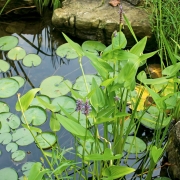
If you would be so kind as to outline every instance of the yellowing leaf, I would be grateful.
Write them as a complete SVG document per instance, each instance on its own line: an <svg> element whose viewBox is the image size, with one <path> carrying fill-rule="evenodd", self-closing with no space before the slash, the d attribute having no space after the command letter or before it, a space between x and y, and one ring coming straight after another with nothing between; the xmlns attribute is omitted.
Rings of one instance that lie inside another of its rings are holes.
<svg viewBox="0 0 180 180"><path fill-rule="evenodd" d="M162 73L161 66L160 64L149 64L145 70L146 74L149 74L151 78L154 78L152 79L162 77Z"/></svg>

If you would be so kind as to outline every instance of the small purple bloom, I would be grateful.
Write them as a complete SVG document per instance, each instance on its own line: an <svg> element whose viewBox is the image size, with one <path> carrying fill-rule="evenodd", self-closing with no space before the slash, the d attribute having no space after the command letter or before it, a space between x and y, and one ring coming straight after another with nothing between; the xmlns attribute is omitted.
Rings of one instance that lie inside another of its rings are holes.
<svg viewBox="0 0 180 180"><path fill-rule="evenodd" d="M114 99L115 101L119 101L121 99L117 96L115 96Z"/></svg>
<svg viewBox="0 0 180 180"><path fill-rule="evenodd" d="M83 108L83 104L82 100L79 100L79 98L76 102L76 107L75 111L81 111Z"/></svg>
<svg viewBox="0 0 180 180"><path fill-rule="evenodd" d="M89 103L89 100L85 100L87 101L85 102L83 108L83 112L82 113L87 116L90 112L92 109Z"/></svg>

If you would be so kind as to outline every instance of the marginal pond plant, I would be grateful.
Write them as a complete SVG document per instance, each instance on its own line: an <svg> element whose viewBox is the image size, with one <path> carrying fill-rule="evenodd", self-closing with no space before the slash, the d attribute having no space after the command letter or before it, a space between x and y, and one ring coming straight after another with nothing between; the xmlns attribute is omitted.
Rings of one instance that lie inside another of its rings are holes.
<svg viewBox="0 0 180 180"><path fill-rule="evenodd" d="M4 99L17 94L17 101L15 107L16 111L21 112L22 116L20 117L10 112L7 104L2 101L0 104L0 143L6 146L6 150L11 153L12 160L16 162L24 161L26 154L20 147L33 143L39 148L43 156L40 162L26 162L22 167L24 176L18 178L31 180L52 179L88 179L89 176L93 179L124 179L131 174L132 179L140 178L150 180L157 164L164 153L166 146L165 138L167 134L169 125L174 117L172 112L177 112L176 103L179 103L179 94L178 89L179 81L177 74L180 69L180 62L162 69L162 77L155 78L147 77L145 71L138 70L147 63L147 59L155 55L158 51L148 53L144 53L147 37L145 37L138 41L126 17L124 16L128 25L132 32L137 43L130 49L126 48L127 40L122 30L122 26L120 23L120 31L112 34L112 43L107 47L100 42L94 41L86 41L81 46L70 39L67 35L63 33L67 43L58 47L56 53L61 57L67 57L71 59L77 58L82 72L82 76L78 77L74 83L61 76L52 76L45 79L41 82L40 86L32 89L22 95L18 93L19 88L24 85L24 79L20 76L4 78L0 78L0 98ZM17 38L7 36L0 38L0 50L12 61L17 61L21 60L25 66L37 66L42 61L37 57L27 56L24 49L17 46L18 42ZM74 150L70 149L64 149L59 143L57 134L61 129L61 125L74 137ZM140 126L144 126L152 130L153 134L151 143L145 141L137 136ZM0 170L0 176L6 179L17 180L18 176L15 170L8 167L6 167ZM82 64L84 56L88 57L92 65L96 70L98 74L85 74ZM8 70L8 63L2 59L0 68L3 73ZM50 131L43 131L40 126L48 120ZM67 152L74 153L74 159L69 159L65 156ZM128 160L131 156L135 156L135 164L129 164ZM140 171L136 172L137 168L136 164L138 164ZM6 178L1 174L7 174Z"/></svg>

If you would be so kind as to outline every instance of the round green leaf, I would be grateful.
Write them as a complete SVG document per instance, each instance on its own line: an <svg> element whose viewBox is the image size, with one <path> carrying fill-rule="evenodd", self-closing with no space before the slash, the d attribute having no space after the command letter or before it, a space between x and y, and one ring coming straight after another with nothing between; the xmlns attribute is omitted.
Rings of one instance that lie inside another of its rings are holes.
<svg viewBox="0 0 180 180"><path fill-rule="evenodd" d="M38 142L42 149L47 149L51 147L55 144L57 140L55 134L54 134L50 132L44 132L36 136L36 138Z"/></svg>
<svg viewBox="0 0 180 180"><path fill-rule="evenodd" d="M16 47L12 49L8 52L7 57L11 60L19 60L23 59L26 55L26 51L22 48L20 47Z"/></svg>
<svg viewBox="0 0 180 180"><path fill-rule="evenodd" d="M37 99L38 98L34 98L31 104L29 105L32 106L38 106L44 108L42 109L46 109L46 107L41 104ZM51 103L51 101L49 97L45 95L38 95L38 97L39 97L43 100L48 103Z"/></svg>
<svg viewBox="0 0 180 180"><path fill-rule="evenodd" d="M14 77L10 77L15 80L19 83L19 88L20 88L24 85L25 81L25 79L23 77L19 76L12 76Z"/></svg>
<svg viewBox="0 0 180 180"><path fill-rule="evenodd" d="M14 36L3 36L5 37L1 37L0 40L0 50L5 51L7 51L15 47L18 43L18 38Z"/></svg>
<svg viewBox="0 0 180 180"><path fill-rule="evenodd" d="M28 177L31 167L36 163L34 162L25 162L27 163L23 164L21 170L22 168L23 174L27 177Z"/></svg>
<svg viewBox="0 0 180 180"><path fill-rule="evenodd" d="M105 51L103 50L107 47L105 45L98 41L94 41L90 40L89 41L85 41L82 45L82 49L85 51L87 51L96 55L100 55L99 54L98 52Z"/></svg>
<svg viewBox="0 0 180 180"><path fill-rule="evenodd" d="M41 60L40 56L39 56L35 54L29 54L25 56L23 60L23 64L28 67L38 66L41 62Z"/></svg>
<svg viewBox="0 0 180 180"><path fill-rule="evenodd" d="M9 70L10 68L10 64L9 63L5 61L0 59L0 74L2 72L3 73Z"/></svg>
<svg viewBox="0 0 180 180"><path fill-rule="evenodd" d="M12 142L6 145L6 151L11 152L9 151L14 152L18 150L18 145L15 143Z"/></svg>
<svg viewBox="0 0 180 180"><path fill-rule="evenodd" d="M0 135L0 143L2 143L4 145L10 143L12 139L12 137L10 133L3 133L1 134Z"/></svg>
<svg viewBox="0 0 180 180"><path fill-rule="evenodd" d="M18 180L18 176L15 170L11 168L7 168L9 167L5 168L4 168L0 170L0 174L1 180Z"/></svg>
<svg viewBox="0 0 180 180"><path fill-rule="evenodd" d="M125 146L124 147L124 151L132 153L141 153L146 149L146 145L140 138L133 136L128 136L126 140Z"/></svg>
<svg viewBox="0 0 180 180"><path fill-rule="evenodd" d="M70 43L66 43L62 45L57 48L56 53L56 54L62 58L64 57L68 59L74 59L78 57L78 55L74 49L68 44Z"/></svg>
<svg viewBox="0 0 180 180"><path fill-rule="evenodd" d="M41 91L40 89L41 94L49 96L51 98L53 98L61 96L66 94L70 91L69 87L70 88L72 87L72 83L68 80L63 81L63 77L59 76L52 76L50 77L49 77L43 80L40 86Z"/></svg>
<svg viewBox="0 0 180 180"><path fill-rule="evenodd" d="M26 112L25 110L24 114L29 125L32 121L32 125L37 126L41 125L45 122L47 117L46 114L45 110L42 108L37 106L34 106L30 107ZM21 119L23 123L26 123L23 116L22 115Z"/></svg>
<svg viewBox="0 0 180 180"><path fill-rule="evenodd" d="M11 156L12 160L16 162L22 161L26 156L26 153L24 151L20 150L13 152Z"/></svg>
<svg viewBox="0 0 180 180"><path fill-rule="evenodd" d="M3 78L1 79L0 80L0 98L7 98L12 96L18 91L19 87L19 85L17 81L13 79L9 78Z"/></svg>
<svg viewBox="0 0 180 180"><path fill-rule="evenodd" d="M20 146L25 146L30 144L35 141L34 140L34 139L32 135L28 129L24 128L21 128L19 129L14 132L13 131L12 138L13 136L13 141L14 141ZM33 131L32 131L35 137L37 134L37 133Z"/></svg>
<svg viewBox="0 0 180 180"><path fill-rule="evenodd" d="M58 97L54 99L53 98L52 104L55 105L56 108L56 112L60 111L60 106L61 106L69 113L71 113L75 111L76 107L76 103L74 99L70 97L66 96L60 96L62 97Z"/></svg>
<svg viewBox="0 0 180 180"><path fill-rule="evenodd" d="M8 112L4 113L0 113L0 120L2 124L3 126L3 124L7 124L11 129L17 129L20 125L20 121L19 117L12 113Z"/></svg>
<svg viewBox="0 0 180 180"><path fill-rule="evenodd" d="M0 101L0 113L5 112L9 112L9 110L10 110L8 105L4 102Z"/></svg>

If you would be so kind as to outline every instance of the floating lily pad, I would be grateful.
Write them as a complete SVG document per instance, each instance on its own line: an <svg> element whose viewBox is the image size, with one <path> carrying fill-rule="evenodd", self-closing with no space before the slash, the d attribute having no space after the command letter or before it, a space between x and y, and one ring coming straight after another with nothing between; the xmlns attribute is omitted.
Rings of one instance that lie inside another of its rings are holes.
<svg viewBox="0 0 180 180"><path fill-rule="evenodd" d="M22 48L20 47L16 47L12 49L8 52L7 57L11 60L19 60L23 59L26 55L26 51Z"/></svg>
<svg viewBox="0 0 180 180"><path fill-rule="evenodd" d="M59 76L52 76L50 77L49 77L43 80L40 86L41 91L40 89L41 94L49 96L51 98L53 98L61 96L67 94L70 90L71 86L72 88L72 83L68 80L63 81L63 77Z"/></svg>
<svg viewBox="0 0 180 180"><path fill-rule="evenodd" d="M125 143L124 150L124 151L132 153L143 153L141 152L145 151L146 147L146 143L145 145L144 141L137 137L133 136L128 136Z"/></svg>
<svg viewBox="0 0 180 180"><path fill-rule="evenodd" d="M37 99L38 98L34 98L31 104L29 105L32 106L38 106L44 108L42 109L46 109L46 107L41 104ZM51 103L51 101L49 97L45 95L38 95L38 97L39 97L43 100L48 103Z"/></svg>
<svg viewBox="0 0 180 180"><path fill-rule="evenodd" d="M28 177L31 167L36 163L34 162L25 162L27 163L23 164L21 170L22 168L23 174L27 177Z"/></svg>
<svg viewBox="0 0 180 180"><path fill-rule="evenodd" d="M5 145L11 142L12 138L11 134L9 133L4 133L0 134L0 144L1 142L4 146Z"/></svg>
<svg viewBox="0 0 180 180"><path fill-rule="evenodd" d="M104 49L107 47L105 45L98 41L92 41L88 40L90 41L85 41L82 45L82 49L85 51L92 53L96 55L99 55L99 52L104 51Z"/></svg>
<svg viewBox="0 0 180 180"><path fill-rule="evenodd" d="M18 38L14 36L3 36L5 37L1 37L0 40L0 50L4 51L8 51L13 48L18 44Z"/></svg>
<svg viewBox="0 0 180 180"><path fill-rule="evenodd" d="M25 79L23 77L19 76L15 76L11 77L11 78L16 80L19 84L19 88L20 88L24 85L25 81Z"/></svg>
<svg viewBox="0 0 180 180"><path fill-rule="evenodd" d="M62 45L57 48L56 53L56 54L62 58L64 57L68 59L74 59L78 57L78 55L74 49L68 44L70 43L66 43Z"/></svg>
<svg viewBox="0 0 180 180"><path fill-rule="evenodd" d="M10 64L9 63L5 61L0 59L0 74L2 72L3 73L9 70L10 68Z"/></svg>
<svg viewBox="0 0 180 180"><path fill-rule="evenodd" d="M19 117L12 113L8 112L4 113L0 113L0 120L2 124L2 126L6 124L12 129L17 129L20 125L20 121Z"/></svg>
<svg viewBox="0 0 180 180"><path fill-rule="evenodd" d="M12 96L18 91L19 87L19 85L17 81L13 79L9 78L3 78L1 79L0 80L0 98L7 98Z"/></svg>
<svg viewBox="0 0 180 180"><path fill-rule="evenodd" d="M0 170L0 174L1 180L18 180L18 175L14 169L12 168L6 167L8 168L4 168Z"/></svg>
<svg viewBox="0 0 180 180"><path fill-rule="evenodd" d="M23 60L23 64L28 67L39 66L37 65L41 64L41 60L40 56L39 56L35 54L29 54L25 56Z"/></svg>
<svg viewBox="0 0 180 180"><path fill-rule="evenodd" d="M16 162L22 161L26 156L26 155L25 151L19 150L14 152L13 152L11 156L12 160Z"/></svg>
<svg viewBox="0 0 180 180"><path fill-rule="evenodd" d="M55 144L57 140L55 134L54 134L50 132L44 132L36 136L36 138L38 142L42 149L47 149L51 147Z"/></svg>
<svg viewBox="0 0 180 180"><path fill-rule="evenodd" d="M14 152L18 150L18 145L15 143L12 142L6 145L6 151L11 152L9 151Z"/></svg>
<svg viewBox="0 0 180 180"><path fill-rule="evenodd" d="M32 125L38 126L43 124L46 120L47 117L46 114L45 110L42 108L37 106L33 106L31 107L27 110L24 113L25 116L28 123L28 124L32 123ZM23 123L26 123L23 116L22 115L21 119Z"/></svg>
<svg viewBox="0 0 180 180"><path fill-rule="evenodd" d="M21 128L19 129L14 132L13 131L12 138L13 136L13 141L14 141L20 146L25 146L30 144L34 142L34 139L32 135L28 129L24 128ZM35 137L36 135L38 134L34 131L32 131Z"/></svg>
<svg viewBox="0 0 180 180"><path fill-rule="evenodd" d="M0 113L5 112L9 112L10 109L8 105L4 102L0 101Z"/></svg>
<svg viewBox="0 0 180 180"><path fill-rule="evenodd" d="M60 96L62 97L58 97L54 99L53 98L52 104L56 106L56 112L60 111L60 106L61 106L69 113L71 113L75 111L76 107L76 103L74 99L70 97L66 96Z"/></svg>

